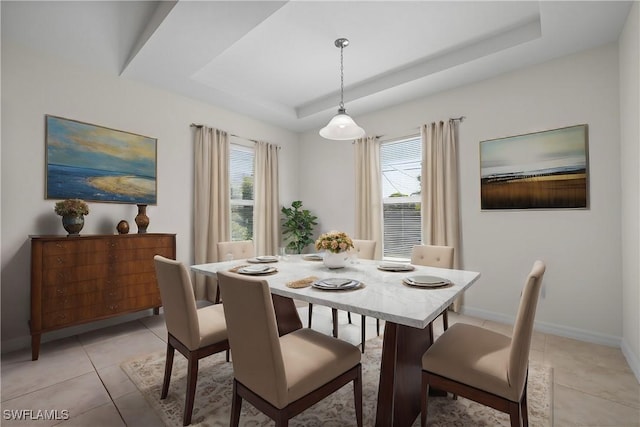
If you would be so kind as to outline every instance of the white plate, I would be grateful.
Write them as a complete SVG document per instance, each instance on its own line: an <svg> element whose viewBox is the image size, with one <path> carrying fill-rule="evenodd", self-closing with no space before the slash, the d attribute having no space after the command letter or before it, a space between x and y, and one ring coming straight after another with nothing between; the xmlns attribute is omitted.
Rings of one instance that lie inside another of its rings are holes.
<svg viewBox="0 0 640 427"><path fill-rule="evenodd" d="M411 276L413 277L408 277L402 280L404 283L411 286L427 288L434 288L446 286L451 283L449 280L438 277L432 276Z"/></svg>
<svg viewBox="0 0 640 427"><path fill-rule="evenodd" d="M400 272L412 271L416 268L414 266L409 264L395 263L383 263L378 265L378 269L385 271Z"/></svg>
<svg viewBox="0 0 640 427"><path fill-rule="evenodd" d="M338 278L330 278L326 279L323 279L313 282L312 285L314 287L325 290L345 290L357 288L361 285L361 282L352 279Z"/></svg>
<svg viewBox="0 0 640 427"><path fill-rule="evenodd" d="M241 274L253 275L257 275L270 273L276 271L275 267L264 265L254 265L252 266L248 266L238 269L237 272Z"/></svg>
<svg viewBox="0 0 640 427"><path fill-rule="evenodd" d="M256 257L247 259L248 262L253 263L268 263L277 262L278 258L274 256L260 256Z"/></svg>

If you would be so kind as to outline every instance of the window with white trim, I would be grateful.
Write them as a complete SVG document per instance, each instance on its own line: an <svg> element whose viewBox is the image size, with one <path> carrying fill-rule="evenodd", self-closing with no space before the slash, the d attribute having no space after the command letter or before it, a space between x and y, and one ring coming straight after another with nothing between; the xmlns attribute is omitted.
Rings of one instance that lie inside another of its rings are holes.
<svg viewBox="0 0 640 427"><path fill-rule="evenodd" d="M380 153L383 206L383 256L387 259L409 259L411 255L411 250L414 245L421 244L421 177L422 145L420 136L382 143Z"/></svg>
<svg viewBox="0 0 640 427"><path fill-rule="evenodd" d="M236 144L231 144L230 149L230 162L229 166L230 180L231 229L231 241L253 240L253 220L254 198L254 163L255 153L254 148Z"/></svg>

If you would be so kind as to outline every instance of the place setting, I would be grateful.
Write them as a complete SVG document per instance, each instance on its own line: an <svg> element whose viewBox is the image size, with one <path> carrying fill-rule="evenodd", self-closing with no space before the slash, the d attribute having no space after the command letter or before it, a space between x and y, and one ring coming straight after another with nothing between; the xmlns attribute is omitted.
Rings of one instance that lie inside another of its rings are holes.
<svg viewBox="0 0 640 427"><path fill-rule="evenodd" d="M276 256L270 255L267 255L263 256L258 256L246 259L248 260L246 261L253 264L268 263L274 263L279 261L278 257Z"/></svg>
<svg viewBox="0 0 640 427"><path fill-rule="evenodd" d="M313 287L321 290L340 291L355 289L359 288L364 284L359 281L354 279L344 278L326 278L317 280L311 283L312 288Z"/></svg>
<svg viewBox="0 0 640 427"><path fill-rule="evenodd" d="M403 272L412 271L416 269L412 264L393 262L384 262L377 265L378 270L393 272Z"/></svg>
<svg viewBox="0 0 640 427"><path fill-rule="evenodd" d="M278 271L276 267L259 263L260 264L245 265L241 265L233 268L228 271L240 274L256 276L272 274Z"/></svg>
<svg viewBox="0 0 640 427"><path fill-rule="evenodd" d="M451 281L447 279L435 276L423 275L419 275L415 276L411 276L407 277L402 280L404 284L412 287L433 289L438 288L446 287L451 285Z"/></svg>

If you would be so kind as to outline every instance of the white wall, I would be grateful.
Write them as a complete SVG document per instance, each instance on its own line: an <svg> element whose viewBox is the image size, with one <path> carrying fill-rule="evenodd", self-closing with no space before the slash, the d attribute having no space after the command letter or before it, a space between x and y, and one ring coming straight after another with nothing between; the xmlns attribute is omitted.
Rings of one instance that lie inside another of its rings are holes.
<svg viewBox="0 0 640 427"><path fill-rule="evenodd" d="M547 262L543 295L537 308L538 329L618 345L622 334L621 232L620 227L620 155L617 45L614 44L556 60L375 113L354 118L371 135L384 135L383 139L417 133L420 124L462 115L468 117L460 126L460 164L463 264L465 268L482 272L481 280L467 292L465 306L467 313L510 322L515 315L524 279L536 258ZM589 125L590 208L586 210L508 211L481 211L479 196L479 141L585 123ZM301 155L306 173L301 189L303 202L319 216L323 229L354 230L354 209L353 148L350 142L327 142L312 131L301 136Z"/></svg>
<svg viewBox="0 0 640 427"><path fill-rule="evenodd" d="M640 161L640 88L639 82L640 70L640 3L634 2L619 42L620 78L620 102L622 209L622 260L623 298L622 349L637 377L640 378L640 229L640 175L638 168Z"/></svg>
<svg viewBox="0 0 640 427"><path fill-rule="evenodd" d="M189 126L192 122L210 125L247 138L264 140L283 146L280 152L282 204L290 203L298 192L297 181L298 135L234 113L111 75L100 74L73 64L64 63L3 42L2 47L2 244L2 351L29 344L28 320L30 316L30 249L28 236L32 234L64 234L60 218L53 212L54 200L45 200L45 114L55 115L158 138L158 204L147 209L150 219L149 232L177 233L177 259L190 263L193 258L192 194L193 168L193 129ZM137 212L135 205L90 203L90 213L85 219L84 233L115 233L115 226L121 218L128 220L134 233L137 229L133 220ZM55 334L44 335L43 340L72 332L68 330Z"/></svg>

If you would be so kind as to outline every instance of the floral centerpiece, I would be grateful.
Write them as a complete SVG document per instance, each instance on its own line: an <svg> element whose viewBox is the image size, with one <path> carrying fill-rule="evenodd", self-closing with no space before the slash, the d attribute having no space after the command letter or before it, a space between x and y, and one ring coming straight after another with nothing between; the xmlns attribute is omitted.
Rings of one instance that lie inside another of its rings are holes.
<svg viewBox="0 0 640 427"><path fill-rule="evenodd" d="M87 203L79 199L67 199L62 201L56 202L54 210L58 215L62 216L62 222L63 226L70 236L74 236L78 235L84 225L84 215L89 214L89 209Z"/></svg>
<svg viewBox="0 0 640 427"><path fill-rule="evenodd" d="M317 250L324 250L335 253L338 253L346 251L354 247L352 239L345 233L336 231L332 231L327 233L322 234L315 242L315 246Z"/></svg>
<svg viewBox="0 0 640 427"><path fill-rule="evenodd" d="M317 250L324 250L325 252L323 259L324 265L330 269L341 268L345 267L348 256L346 252L350 249L354 247L352 239L345 232L332 231L322 234L316 241L315 246Z"/></svg>

